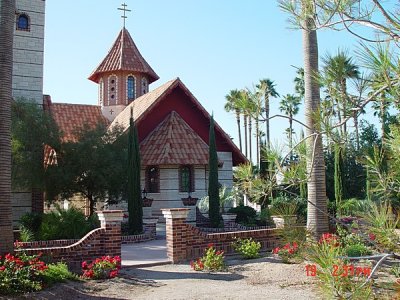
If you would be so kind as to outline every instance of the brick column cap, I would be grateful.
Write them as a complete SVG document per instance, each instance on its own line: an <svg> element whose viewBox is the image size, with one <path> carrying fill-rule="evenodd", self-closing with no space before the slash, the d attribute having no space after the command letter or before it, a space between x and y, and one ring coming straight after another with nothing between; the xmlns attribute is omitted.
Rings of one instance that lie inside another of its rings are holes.
<svg viewBox="0 0 400 300"><path fill-rule="evenodd" d="M123 218L123 211L121 210L105 210L103 211L98 211L96 212L100 221L103 222L107 223L110 222L122 222Z"/></svg>
<svg viewBox="0 0 400 300"><path fill-rule="evenodd" d="M188 208L171 208L169 209L161 209L161 210L163 214L166 219L186 219L189 213L190 209Z"/></svg>

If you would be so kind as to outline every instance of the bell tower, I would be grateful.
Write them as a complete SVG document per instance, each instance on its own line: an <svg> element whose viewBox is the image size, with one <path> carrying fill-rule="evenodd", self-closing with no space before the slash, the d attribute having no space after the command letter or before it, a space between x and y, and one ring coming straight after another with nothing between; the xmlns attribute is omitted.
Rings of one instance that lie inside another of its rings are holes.
<svg viewBox="0 0 400 300"><path fill-rule="evenodd" d="M104 59L88 78L97 83L99 87L98 104L101 108L104 116L111 121L132 101L148 92L149 88L149 84L159 79L158 75L153 70L140 53L127 29L125 28L126 12L129 11L125 2L119 10L123 11L123 27L113 45Z"/></svg>

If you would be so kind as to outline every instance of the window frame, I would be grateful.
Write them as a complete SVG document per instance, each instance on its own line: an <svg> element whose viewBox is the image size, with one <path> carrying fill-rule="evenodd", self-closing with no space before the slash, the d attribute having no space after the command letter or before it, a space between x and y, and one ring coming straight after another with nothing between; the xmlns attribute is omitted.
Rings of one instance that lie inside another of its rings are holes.
<svg viewBox="0 0 400 300"><path fill-rule="evenodd" d="M30 26L31 24L29 15L25 13L18 13L16 16L16 30L21 31L25 31L29 32L30 30ZM27 21L26 27L21 27L20 24L20 19L22 18L26 18L26 23Z"/></svg>
<svg viewBox="0 0 400 300"><path fill-rule="evenodd" d="M194 171L194 167L191 165L181 165L179 168L179 192L184 193L190 193L195 192L195 188ZM187 185L183 183L184 178L185 177L183 177L187 169L189 178L188 181L189 187L183 185Z"/></svg>
<svg viewBox="0 0 400 300"><path fill-rule="evenodd" d="M128 102L130 102L136 99L136 77L133 75L131 74L127 76L126 84L127 94L127 98ZM130 81L131 77L133 80L133 88L132 86L130 90ZM134 94L132 96L134 97L130 97L130 93Z"/></svg>
<svg viewBox="0 0 400 300"><path fill-rule="evenodd" d="M159 193L160 191L160 170L159 166L156 165L146 166L145 179L145 183L146 191L149 193ZM153 168L155 168L155 176L149 176L151 175L150 173ZM151 178L154 177L155 177L155 182L151 182Z"/></svg>

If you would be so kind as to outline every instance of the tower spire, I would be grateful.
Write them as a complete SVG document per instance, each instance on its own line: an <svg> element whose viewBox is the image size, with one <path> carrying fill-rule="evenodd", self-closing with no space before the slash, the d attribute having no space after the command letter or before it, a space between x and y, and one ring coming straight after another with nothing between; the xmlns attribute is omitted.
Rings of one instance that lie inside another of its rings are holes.
<svg viewBox="0 0 400 300"><path fill-rule="evenodd" d="M123 26L125 29L125 23L127 18L126 13L127 12L131 12L131 10L127 9L127 5L128 6L125 2L123 3L122 3L120 8L117 9L123 11L123 15L121 17L123 20Z"/></svg>

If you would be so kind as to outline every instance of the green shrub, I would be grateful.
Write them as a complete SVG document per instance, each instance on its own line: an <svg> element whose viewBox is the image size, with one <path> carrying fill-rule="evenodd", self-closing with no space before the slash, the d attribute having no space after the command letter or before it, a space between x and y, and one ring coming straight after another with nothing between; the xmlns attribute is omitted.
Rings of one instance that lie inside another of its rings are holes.
<svg viewBox="0 0 400 300"><path fill-rule="evenodd" d="M22 242L30 242L35 240L35 237L33 232L29 229L22 226L20 226L19 240Z"/></svg>
<svg viewBox="0 0 400 300"><path fill-rule="evenodd" d="M39 257L35 255L31 256L27 255L24 253L19 253L15 255L7 254L0 259L0 295L15 294L34 291L38 291L42 289L41 275L48 268L43 261L39 260Z"/></svg>
<svg viewBox="0 0 400 300"><path fill-rule="evenodd" d="M271 211L277 211L272 214L276 214L276 212L281 212L284 214L291 215L296 214L300 219L304 219L305 220L307 216L307 200L302 198L296 198L284 196L279 196L275 198L274 198L271 203Z"/></svg>
<svg viewBox="0 0 400 300"><path fill-rule="evenodd" d="M371 250L365 245L361 243L359 243L355 244L347 245L344 250L347 256L351 257L355 257L367 255L371 254Z"/></svg>
<svg viewBox="0 0 400 300"><path fill-rule="evenodd" d="M65 263L59 262L60 263L52 264L48 264L47 267L48 267L41 276L44 283L49 286L59 282L64 282L67 280L78 280L78 276L74 274L69 271L68 267Z"/></svg>
<svg viewBox="0 0 400 300"><path fill-rule="evenodd" d="M66 210L64 210L58 207L57 210L43 215L43 219L39 231L39 238L43 240L66 239L77 239L81 238L90 231L94 228L92 222L88 221L83 213L78 209L73 207Z"/></svg>
<svg viewBox="0 0 400 300"><path fill-rule="evenodd" d="M206 249L205 249L203 257L198 258L197 260L193 261L190 262L191 268L196 271L201 271L205 270L210 271L221 271L225 269L224 256L224 252L215 249L213 244L211 242Z"/></svg>
<svg viewBox="0 0 400 300"><path fill-rule="evenodd" d="M269 226L274 224L273 220L271 216L271 211L267 208L263 208L260 213L259 220L260 218L260 224L264 226Z"/></svg>
<svg viewBox="0 0 400 300"><path fill-rule="evenodd" d="M253 238L245 239L243 240L239 238L233 244L234 250L240 254L243 258L248 259L252 259L260 257L259 250L260 252L261 247L261 243L255 241L251 239Z"/></svg>
<svg viewBox="0 0 400 300"><path fill-rule="evenodd" d="M33 239L37 238L35 235L38 232L42 222L43 214L39 213L31 212L25 214L21 217L19 221L20 225L20 229L24 228L27 229L34 234Z"/></svg>
<svg viewBox="0 0 400 300"><path fill-rule="evenodd" d="M236 223L239 223L244 225L248 224L252 224L255 223L256 215L257 215L256 210L248 206L239 205L239 206L229 209L228 213L233 213L237 214L236 221Z"/></svg>

